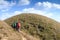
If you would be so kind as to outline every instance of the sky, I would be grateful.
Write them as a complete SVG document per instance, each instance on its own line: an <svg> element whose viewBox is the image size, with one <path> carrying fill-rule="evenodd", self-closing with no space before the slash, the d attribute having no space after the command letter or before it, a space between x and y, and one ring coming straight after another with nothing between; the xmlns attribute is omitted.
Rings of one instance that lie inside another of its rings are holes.
<svg viewBox="0 0 60 40"><path fill-rule="evenodd" d="M60 0L0 0L0 20L4 20L13 16L18 15L22 13L32 13L42 15L53 19L59 22L60 22Z"/></svg>

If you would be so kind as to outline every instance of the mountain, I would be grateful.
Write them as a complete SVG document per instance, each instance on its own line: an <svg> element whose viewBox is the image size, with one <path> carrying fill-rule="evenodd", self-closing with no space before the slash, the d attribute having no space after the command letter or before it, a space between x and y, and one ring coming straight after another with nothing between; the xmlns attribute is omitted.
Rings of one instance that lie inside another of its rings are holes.
<svg viewBox="0 0 60 40"><path fill-rule="evenodd" d="M35 37L40 40L60 40L60 23L50 18L44 16L31 13L22 13L24 14L17 15L12 17L5 20L4 20L10 27L14 21L20 21L22 26L21 27L21 31L25 33L33 36L34 37ZM11 29L10 28L10 30L11 30Z"/></svg>
<svg viewBox="0 0 60 40"><path fill-rule="evenodd" d="M13 29L13 28L3 21L0 21L0 40L35 40L37 39L35 38L34 37L27 34L21 31L22 32L18 32ZM31 39L31 38L32 38L33 39Z"/></svg>

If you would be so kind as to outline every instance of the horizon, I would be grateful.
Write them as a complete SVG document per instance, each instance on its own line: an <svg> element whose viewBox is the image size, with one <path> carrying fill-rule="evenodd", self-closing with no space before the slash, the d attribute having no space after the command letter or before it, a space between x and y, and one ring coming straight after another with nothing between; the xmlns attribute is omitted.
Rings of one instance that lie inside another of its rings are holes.
<svg viewBox="0 0 60 40"><path fill-rule="evenodd" d="M22 13L33 13L45 16L53 19L59 22L60 22L60 0L0 0L0 20L4 20L13 16L18 15Z"/></svg>

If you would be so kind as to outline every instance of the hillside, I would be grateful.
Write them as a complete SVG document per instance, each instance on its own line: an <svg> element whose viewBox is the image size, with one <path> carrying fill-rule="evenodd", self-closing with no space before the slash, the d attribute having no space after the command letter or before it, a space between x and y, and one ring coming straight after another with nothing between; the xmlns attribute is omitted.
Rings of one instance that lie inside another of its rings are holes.
<svg viewBox="0 0 60 40"><path fill-rule="evenodd" d="M0 40L30 40L34 39L32 40L36 40L37 39L21 31L20 33L16 31L12 30L14 29L6 23L2 21L0 21ZM32 39L31 39L31 38L32 38Z"/></svg>
<svg viewBox="0 0 60 40"><path fill-rule="evenodd" d="M22 26L21 29L21 31L25 32L25 33L33 36L37 38L40 38L40 40L60 40L60 23L59 23L54 20L41 15L33 14L26 14L28 13L24 14L17 15L5 20L5 22L9 24L10 25L15 21L20 21Z"/></svg>
<svg viewBox="0 0 60 40"><path fill-rule="evenodd" d="M11 27L4 22L2 21L0 21L0 40L17 40L21 39L14 31ZM16 38L17 37L19 38Z"/></svg>

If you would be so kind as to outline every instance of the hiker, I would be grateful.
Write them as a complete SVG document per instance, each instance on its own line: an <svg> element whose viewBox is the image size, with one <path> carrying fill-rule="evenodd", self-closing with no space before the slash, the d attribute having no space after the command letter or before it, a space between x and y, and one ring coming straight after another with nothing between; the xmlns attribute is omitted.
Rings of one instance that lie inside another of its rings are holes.
<svg viewBox="0 0 60 40"><path fill-rule="evenodd" d="M18 21L16 25L16 30L19 31L20 31L21 25L22 24Z"/></svg>
<svg viewBox="0 0 60 40"><path fill-rule="evenodd" d="M20 31L21 25L19 21L18 22L14 21L11 26L13 26L11 27L18 31Z"/></svg>

